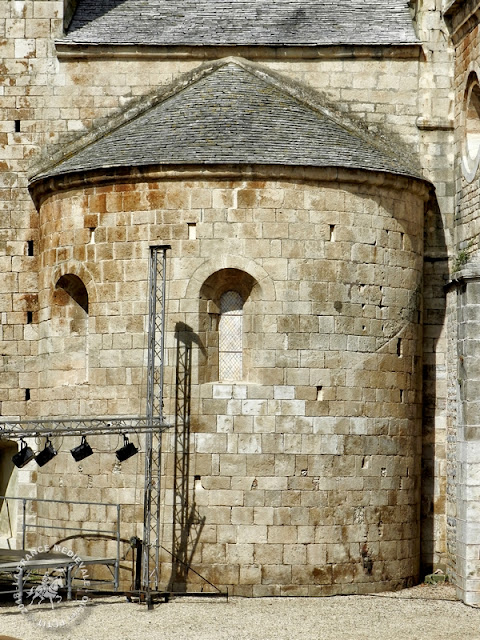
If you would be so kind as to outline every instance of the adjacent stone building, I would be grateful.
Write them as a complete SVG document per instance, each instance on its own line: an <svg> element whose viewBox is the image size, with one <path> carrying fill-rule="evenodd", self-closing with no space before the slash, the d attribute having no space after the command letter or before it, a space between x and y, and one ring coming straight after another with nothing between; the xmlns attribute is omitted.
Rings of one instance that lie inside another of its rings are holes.
<svg viewBox="0 0 480 640"><path fill-rule="evenodd" d="M197 590L203 577L236 595L321 595L378 591L413 584L434 568L446 570L466 603L480 602L477 520L477 255L476 214L480 108L476 3L392 0L244 0L240 1L26 0L0 3L2 67L1 352L0 398L2 419L144 415L145 411L149 246L167 244L165 415L173 428L164 436L161 581L166 588ZM90 438L95 454L77 465L70 456L74 438L53 438L60 454L44 468L11 469L12 442L0 441L1 491L39 498L115 502L125 504L122 536L142 535L143 455L115 463L118 436ZM188 463L180 497L177 468L179 413L183 421ZM1 511L0 528L3 543L15 544L17 532ZM87 510L71 515L79 523L100 518ZM128 434L144 452L144 436ZM179 404L179 377L188 381ZM179 499L186 518L178 520Z"/></svg>

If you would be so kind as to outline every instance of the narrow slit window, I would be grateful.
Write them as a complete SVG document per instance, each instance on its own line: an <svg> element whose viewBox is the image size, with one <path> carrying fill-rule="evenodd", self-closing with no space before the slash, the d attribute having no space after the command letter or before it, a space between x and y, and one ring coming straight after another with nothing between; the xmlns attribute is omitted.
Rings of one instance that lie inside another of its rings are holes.
<svg viewBox="0 0 480 640"><path fill-rule="evenodd" d="M27 324L31 324L33 321L33 312L31 311L27 311Z"/></svg>
<svg viewBox="0 0 480 640"><path fill-rule="evenodd" d="M27 243L27 255L31 257L32 256L34 256L34 241L32 240L28 240Z"/></svg>
<svg viewBox="0 0 480 640"><path fill-rule="evenodd" d="M400 337L397 341L397 355L398 357L402 357L403 353L402 339Z"/></svg>
<svg viewBox="0 0 480 640"><path fill-rule="evenodd" d="M187 223L188 231L188 239L191 240L196 240L197 236L196 223Z"/></svg>
<svg viewBox="0 0 480 640"><path fill-rule="evenodd" d="M220 298L219 342L219 374L220 380L229 381L241 380L243 376L243 300L240 294L235 291L227 291Z"/></svg>

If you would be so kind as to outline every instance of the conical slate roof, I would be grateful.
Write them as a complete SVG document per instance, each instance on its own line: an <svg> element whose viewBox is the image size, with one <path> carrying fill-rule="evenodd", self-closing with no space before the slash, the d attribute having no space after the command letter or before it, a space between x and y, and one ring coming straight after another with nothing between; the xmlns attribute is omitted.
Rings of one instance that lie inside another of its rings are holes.
<svg viewBox="0 0 480 640"><path fill-rule="evenodd" d="M313 107L298 98L265 73L256 73L233 61L228 61L132 119L35 177L33 181L56 175L110 168L181 164L258 164L363 169L418 177L417 171L382 147L371 135L347 126L324 107Z"/></svg>
<svg viewBox="0 0 480 640"><path fill-rule="evenodd" d="M184 45L282 45L397 44L417 44L407 0L80 0L64 42L87 44Z"/></svg>

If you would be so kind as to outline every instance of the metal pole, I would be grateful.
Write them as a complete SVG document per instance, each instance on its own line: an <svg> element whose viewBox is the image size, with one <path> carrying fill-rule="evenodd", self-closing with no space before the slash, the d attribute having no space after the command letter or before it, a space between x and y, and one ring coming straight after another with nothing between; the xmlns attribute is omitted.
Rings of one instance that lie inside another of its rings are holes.
<svg viewBox="0 0 480 640"><path fill-rule="evenodd" d="M23 514L22 533L22 550L25 550L26 538L26 499L22 499L23 509Z"/></svg>
<svg viewBox="0 0 480 640"><path fill-rule="evenodd" d="M148 366L147 373L147 405L146 409L147 419L151 419L157 415L163 423L164 344L166 287L166 251L172 247L168 245L151 246L149 284ZM145 593L148 605L151 605L151 588L158 589L159 573L160 487L161 475L161 430L157 432L149 432L146 437L145 458L144 524L144 530L142 554L142 589Z"/></svg>
<svg viewBox="0 0 480 640"><path fill-rule="evenodd" d="M117 503L117 528L116 532L117 544L117 549L115 566L114 575L114 590L117 591L119 586L119 573L120 551L120 533L121 511L121 505Z"/></svg>

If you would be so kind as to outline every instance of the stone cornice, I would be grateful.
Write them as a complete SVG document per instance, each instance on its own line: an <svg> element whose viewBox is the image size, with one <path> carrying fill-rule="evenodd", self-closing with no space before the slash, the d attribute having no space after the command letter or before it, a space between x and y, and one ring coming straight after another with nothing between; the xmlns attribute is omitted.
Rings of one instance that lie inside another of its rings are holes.
<svg viewBox="0 0 480 640"><path fill-rule="evenodd" d="M468 281L476 281L480 280L480 260L474 260L464 267L464 268L453 273L449 281L446 286L448 287L453 286L457 286Z"/></svg>
<svg viewBox="0 0 480 640"><path fill-rule="evenodd" d="M117 45L108 46L66 42L58 39L55 43L58 58L62 60L93 59L143 59L147 60L164 59L190 59L213 60L233 55L250 59L276 60L281 59L304 59L308 60L323 59L416 59L420 57L422 50L420 44L390 45L366 45L320 46L316 45L292 46L162 46Z"/></svg>
<svg viewBox="0 0 480 640"><path fill-rule="evenodd" d="M443 118L445 119L430 119L423 117L419 117L416 122L418 130L433 131L453 131L455 128L455 123L453 119Z"/></svg>
<svg viewBox="0 0 480 640"><path fill-rule="evenodd" d="M317 183L327 183L362 184L393 189L403 192L407 191L418 195L426 201L430 195L432 187L427 181L410 177L366 170L329 167L294 167L273 165L180 165L157 165L145 167L134 167L121 169L99 170L61 175L40 180L32 183L29 188L38 208L45 198L54 193L119 183L132 183L167 180L217 180L248 179L309 181Z"/></svg>

